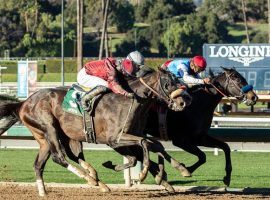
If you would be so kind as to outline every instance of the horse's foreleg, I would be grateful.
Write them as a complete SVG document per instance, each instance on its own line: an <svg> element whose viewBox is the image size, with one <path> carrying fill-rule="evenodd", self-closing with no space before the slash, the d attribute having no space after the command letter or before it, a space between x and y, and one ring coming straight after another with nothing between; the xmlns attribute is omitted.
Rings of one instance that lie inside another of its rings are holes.
<svg viewBox="0 0 270 200"><path fill-rule="evenodd" d="M196 145L192 144L187 140L182 140L180 141L173 141L173 144L176 146L181 148L185 151L194 155L198 157L198 161L194 164L191 166L185 168L190 172L191 175L198 167L199 167L206 162L206 156L204 152L199 149ZM189 176L183 176L186 177L191 177Z"/></svg>
<svg viewBox="0 0 270 200"><path fill-rule="evenodd" d="M150 160L150 166L149 171L153 176L155 179L155 180L158 185L162 185L166 190L173 193L174 192L175 192L174 188L166 181L166 172L162 173L162 177L160 171L160 170L164 170L165 169L160 169L160 166L156 165L158 164Z"/></svg>
<svg viewBox="0 0 270 200"><path fill-rule="evenodd" d="M69 158L75 162L79 164L80 164L81 167L87 171L87 173L96 180L98 180L98 176L96 171L89 163L85 162L84 154L83 153L82 142L77 141L73 140L66 141L68 142L65 143L61 142L64 144L65 150L66 153Z"/></svg>
<svg viewBox="0 0 270 200"><path fill-rule="evenodd" d="M150 145L151 151L156 152L158 153L159 157L159 164L162 160L161 157L165 158L171 165L171 166L179 171L183 175L181 176L187 177L191 176L190 172L187 169L182 163L180 163L168 154L165 150L162 144L159 142L155 140L151 140L152 144L151 142ZM152 145L153 144L155 145Z"/></svg>
<svg viewBox="0 0 270 200"><path fill-rule="evenodd" d="M109 145L113 148L117 148L121 147L137 145L142 147L143 151L143 169L140 173L139 178L140 176L140 181L142 181L146 178L148 170L150 165L149 158L148 141L145 139L144 138L125 133L120 137L119 141L116 142L116 141L113 142Z"/></svg>
<svg viewBox="0 0 270 200"><path fill-rule="evenodd" d="M218 140L208 135L204 135L201 140L201 145L204 146L208 147L219 148L223 150L224 151L226 164L225 168L226 174L223 179L224 184L227 186L231 185L230 184L231 178L232 167L231 160L231 151L229 145L226 143Z"/></svg>
<svg viewBox="0 0 270 200"><path fill-rule="evenodd" d="M78 141L73 140L65 141L67 142L62 142L65 148L65 151L68 157L72 160L80 165L86 172L86 174L93 178L96 182L97 181L98 186L100 187L103 192L108 192L110 191L109 187L98 179L98 176L96 171L89 163L85 161L82 147L82 143Z"/></svg>

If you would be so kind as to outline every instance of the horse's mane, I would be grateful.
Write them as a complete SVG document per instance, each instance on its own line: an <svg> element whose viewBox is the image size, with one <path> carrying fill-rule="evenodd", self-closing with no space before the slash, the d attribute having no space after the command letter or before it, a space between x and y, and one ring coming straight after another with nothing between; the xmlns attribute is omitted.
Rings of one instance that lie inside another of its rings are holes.
<svg viewBox="0 0 270 200"><path fill-rule="evenodd" d="M156 71L155 70L149 67L145 66L143 67L137 72L136 76L139 77L143 77L147 76L147 75L152 73Z"/></svg>
<svg viewBox="0 0 270 200"><path fill-rule="evenodd" d="M0 105L1 103L14 102L20 102L20 101L17 97L8 95L6 94L1 94L0 97Z"/></svg>

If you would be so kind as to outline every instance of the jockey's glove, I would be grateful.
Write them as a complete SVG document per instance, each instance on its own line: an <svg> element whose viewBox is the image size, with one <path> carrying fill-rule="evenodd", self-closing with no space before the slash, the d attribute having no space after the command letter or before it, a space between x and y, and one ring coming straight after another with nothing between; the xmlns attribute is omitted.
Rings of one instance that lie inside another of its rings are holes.
<svg viewBox="0 0 270 200"><path fill-rule="evenodd" d="M131 99L134 98L135 94L134 96L134 93L130 93L126 92L124 95L127 97Z"/></svg>

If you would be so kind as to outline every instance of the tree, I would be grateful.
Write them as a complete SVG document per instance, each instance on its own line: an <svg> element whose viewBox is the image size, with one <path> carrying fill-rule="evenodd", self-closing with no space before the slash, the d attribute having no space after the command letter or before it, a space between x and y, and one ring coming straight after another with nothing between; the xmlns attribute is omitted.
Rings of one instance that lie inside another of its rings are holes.
<svg viewBox="0 0 270 200"><path fill-rule="evenodd" d="M148 13L149 15L150 10L154 3L152 0L143 0L145 1L141 1L141 3L140 3L136 6L135 7L135 16L136 22L146 22L146 21L148 17Z"/></svg>
<svg viewBox="0 0 270 200"><path fill-rule="evenodd" d="M188 24L186 22L182 23L184 24L176 23L171 24L170 28L166 31L162 38L162 43L167 47L167 51L169 51L169 57L173 57L177 55L184 56L188 56L192 54L192 42L194 37L193 36L192 27Z"/></svg>
<svg viewBox="0 0 270 200"><path fill-rule="evenodd" d="M133 27L135 19L134 13L134 9L132 5L128 1L124 0L114 0L116 1L112 1L111 11L110 13L110 17L112 20L112 24L116 26L117 30L120 32L126 32Z"/></svg>
<svg viewBox="0 0 270 200"><path fill-rule="evenodd" d="M127 33L127 37L126 38L121 44L117 45L116 46L116 51L115 55L118 56L126 56L128 51L129 52L136 50L140 51L144 56L150 56L150 47L151 45L149 41L145 36L146 34L146 30L144 29L133 29ZM134 37L135 33L136 30L137 39L136 37L136 47L135 44Z"/></svg>
<svg viewBox="0 0 270 200"><path fill-rule="evenodd" d="M167 4L162 0L156 0L156 3L152 6L148 15L148 17L147 21L151 23L155 22L156 21L162 21L160 20L171 18L173 16L173 12L174 10L172 5L171 4Z"/></svg>
<svg viewBox="0 0 270 200"><path fill-rule="evenodd" d="M7 10L1 8L0 11L0 55L3 56L4 49L5 50L10 50L11 56L13 56L16 49L20 47L19 43L23 37L24 33L24 29L22 25L20 23L20 17L17 11L8 11L7 13ZM18 54L18 56L24 55L22 54Z"/></svg>

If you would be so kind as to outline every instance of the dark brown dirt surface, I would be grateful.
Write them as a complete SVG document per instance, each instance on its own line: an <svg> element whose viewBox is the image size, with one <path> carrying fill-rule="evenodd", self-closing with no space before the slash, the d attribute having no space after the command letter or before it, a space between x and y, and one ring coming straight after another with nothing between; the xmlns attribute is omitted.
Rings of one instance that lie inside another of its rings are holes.
<svg viewBox="0 0 270 200"><path fill-rule="evenodd" d="M205 200L229 200L233 199L238 200L245 199L270 199L270 194L263 194L258 193L254 194L244 194L237 192L238 193L218 192L219 191L213 192L203 192L189 191L177 192L173 194L168 193L163 190L150 190L148 189L144 191L135 189L133 190L127 189L123 189L122 185L120 188L114 187L110 193L101 193L98 189L94 188L80 187L62 187L64 186L57 187L47 186L47 196L43 198L39 197L36 187L33 185L24 185L8 183L9 184L0 184L0 200L34 200L38 199L61 200L126 200L130 200L137 199L150 200L154 199L161 200L196 200L200 199Z"/></svg>

